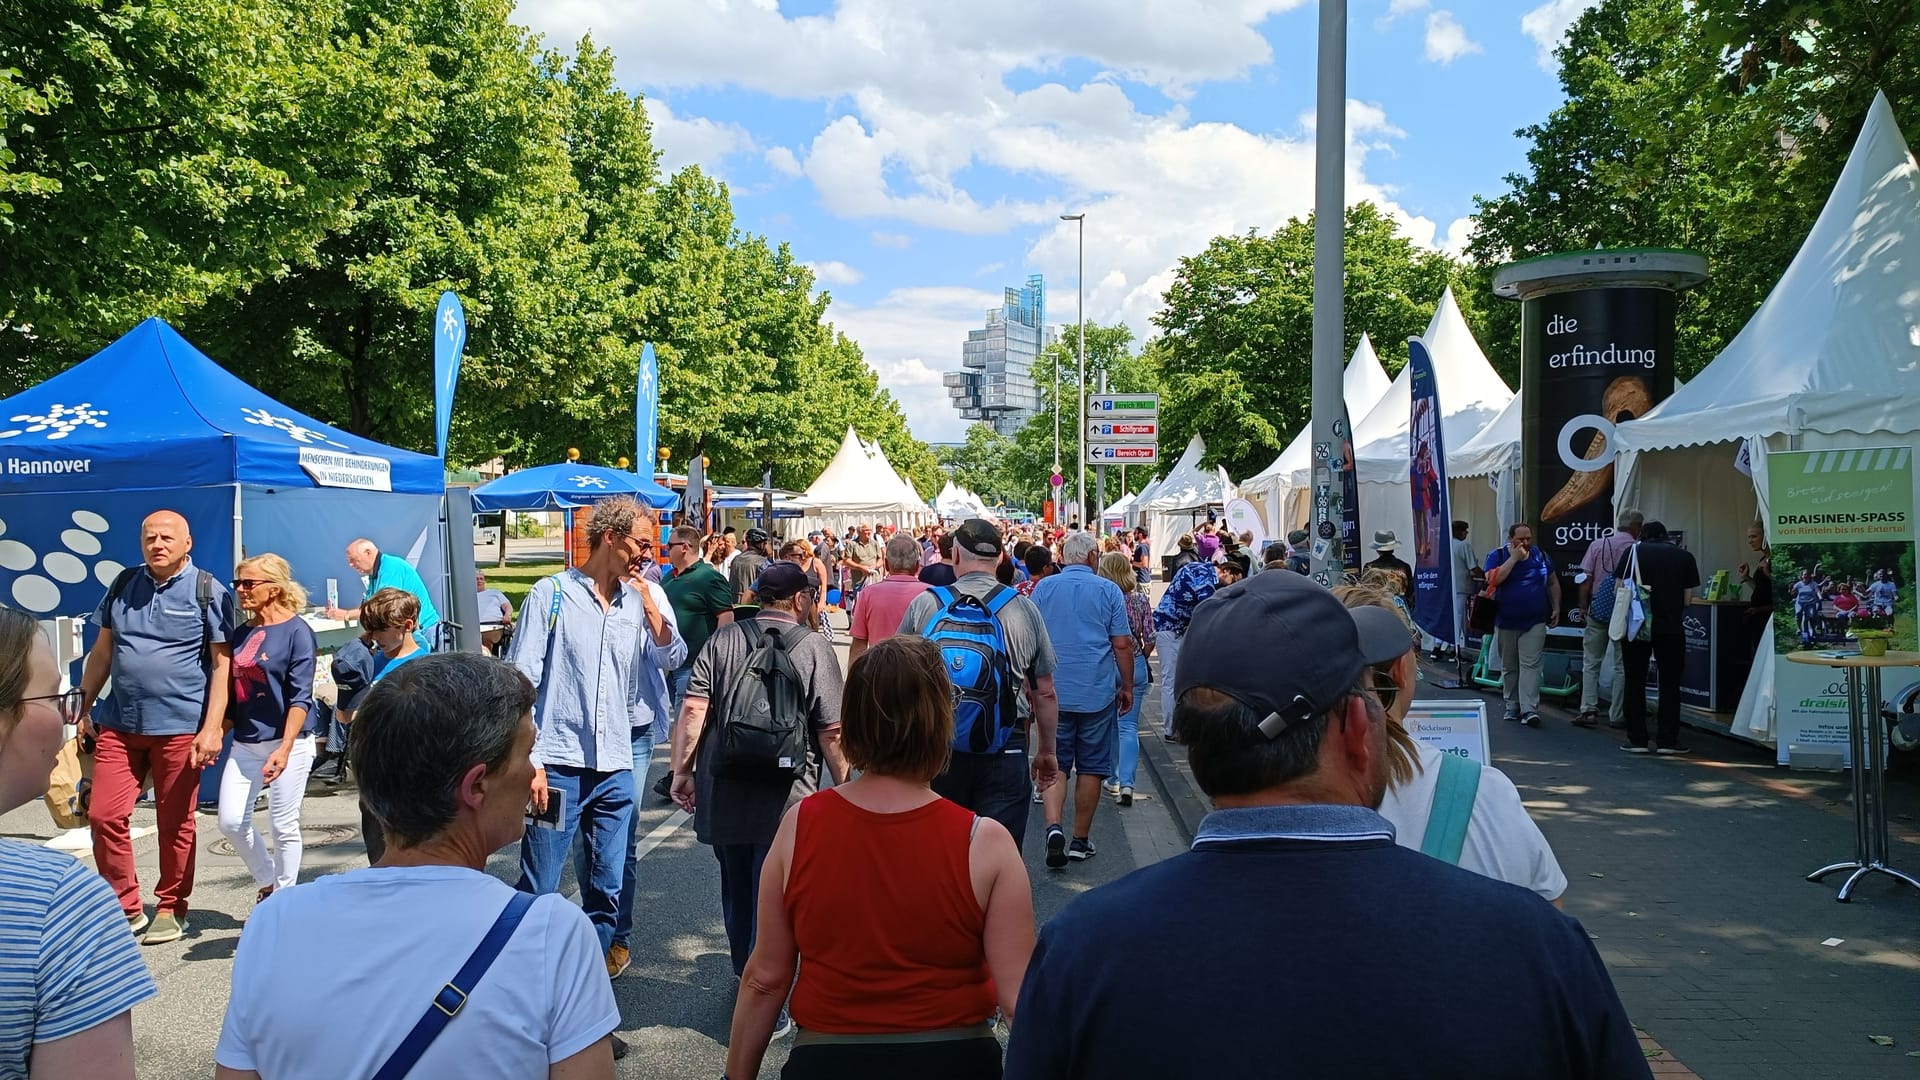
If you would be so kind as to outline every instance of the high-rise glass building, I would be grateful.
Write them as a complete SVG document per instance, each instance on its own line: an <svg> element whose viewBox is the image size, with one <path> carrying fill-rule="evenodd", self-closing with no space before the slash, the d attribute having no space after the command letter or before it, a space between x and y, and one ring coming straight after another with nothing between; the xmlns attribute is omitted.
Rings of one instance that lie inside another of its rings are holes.
<svg viewBox="0 0 1920 1080"><path fill-rule="evenodd" d="M953 404L963 418L988 422L998 433L1010 437L1041 410L1041 399L1032 374L1040 351L1057 339L1057 330L1047 324L1044 279L1034 274L1023 288L1006 287L1002 307L988 312L985 327L970 331L962 349L962 370L945 373L943 380Z"/></svg>

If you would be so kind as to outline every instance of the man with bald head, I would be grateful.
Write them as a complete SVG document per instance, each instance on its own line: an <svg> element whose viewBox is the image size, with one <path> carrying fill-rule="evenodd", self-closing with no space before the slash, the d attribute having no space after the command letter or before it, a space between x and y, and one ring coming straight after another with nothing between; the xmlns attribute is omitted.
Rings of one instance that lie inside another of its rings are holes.
<svg viewBox="0 0 1920 1080"><path fill-rule="evenodd" d="M196 842L194 814L201 769L220 757L229 691L230 635L235 623L233 596L209 573L192 564L192 538L183 516L163 509L146 518L140 531L144 563L118 574L92 618L100 632L85 662L82 678L81 737L94 744L95 764L88 814L97 869L118 894L132 932L146 931L143 944L174 941L185 934L188 902L193 882ZM130 834L131 815L145 777L150 777L155 791L160 873L152 921L144 913ZM113 684L111 704L94 724L88 716L110 673Z"/></svg>
<svg viewBox="0 0 1920 1080"><path fill-rule="evenodd" d="M359 538L349 544L346 550L347 560L351 568L365 579L364 596L370 596L382 588L398 588L413 595L420 602L420 612L416 639L424 649L433 647L441 619L418 572L405 558L380 551L369 539ZM359 608L342 609L330 605L327 614L333 619L358 620Z"/></svg>

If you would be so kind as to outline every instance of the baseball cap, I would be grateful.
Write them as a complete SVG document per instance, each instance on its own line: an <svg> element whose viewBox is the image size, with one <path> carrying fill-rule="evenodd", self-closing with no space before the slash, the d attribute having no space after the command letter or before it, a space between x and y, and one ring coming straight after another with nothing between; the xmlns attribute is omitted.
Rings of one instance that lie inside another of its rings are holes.
<svg viewBox="0 0 1920 1080"><path fill-rule="evenodd" d="M1304 529L1296 529L1289 532L1287 539L1288 544L1296 548L1300 547L1308 543L1310 537L1308 532Z"/></svg>
<svg viewBox="0 0 1920 1080"><path fill-rule="evenodd" d="M753 527L748 530L745 535L746 542L755 544L767 542L771 539L768 533L759 527Z"/></svg>
<svg viewBox="0 0 1920 1080"><path fill-rule="evenodd" d="M985 519L969 518L962 522L953 533L956 548L965 550L974 555L985 558L997 557L1003 550L1002 538L997 528Z"/></svg>
<svg viewBox="0 0 1920 1080"><path fill-rule="evenodd" d="M807 589L817 589L820 583L817 575L803 570L798 563L788 560L778 560L770 562L762 569L752 585L753 592L760 600L777 601L788 599Z"/></svg>
<svg viewBox="0 0 1920 1080"><path fill-rule="evenodd" d="M1176 699L1192 688L1206 688L1225 693L1264 716L1259 729L1269 739L1325 713L1353 687L1366 666L1390 662L1414 648L1410 632L1397 615L1379 606L1348 609L1328 590L1299 574L1265 573L1218 591L1194 611L1174 670ZM1312 641L1311 649L1287 649L1283 643Z"/></svg>

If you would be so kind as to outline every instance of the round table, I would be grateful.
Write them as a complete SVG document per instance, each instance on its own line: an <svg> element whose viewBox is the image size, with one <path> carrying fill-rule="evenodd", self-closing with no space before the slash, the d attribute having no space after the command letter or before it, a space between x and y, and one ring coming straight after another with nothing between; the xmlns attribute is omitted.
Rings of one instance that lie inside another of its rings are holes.
<svg viewBox="0 0 1920 1080"><path fill-rule="evenodd" d="M1920 889L1920 881L1886 864L1889 847L1887 813L1884 800L1885 738L1878 722L1881 694L1880 669L1894 667L1920 667L1920 652L1890 651L1880 657L1855 654L1835 656L1809 650L1788 653L1785 658L1791 662L1845 670L1847 685L1851 779L1856 823L1856 853L1854 859L1825 866L1807 876L1807 880L1816 882L1827 875L1843 870L1852 871L1837 893L1839 902L1848 902L1856 882L1873 873L1882 873Z"/></svg>

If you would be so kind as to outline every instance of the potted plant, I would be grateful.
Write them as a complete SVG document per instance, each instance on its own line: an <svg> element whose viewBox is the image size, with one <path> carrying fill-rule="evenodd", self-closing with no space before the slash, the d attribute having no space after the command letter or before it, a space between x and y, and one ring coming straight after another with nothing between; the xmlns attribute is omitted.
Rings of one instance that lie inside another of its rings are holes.
<svg viewBox="0 0 1920 1080"><path fill-rule="evenodd" d="M1849 635L1857 641L1862 656L1884 656L1888 650L1888 643L1892 636L1891 617L1884 615L1861 615L1853 620Z"/></svg>

